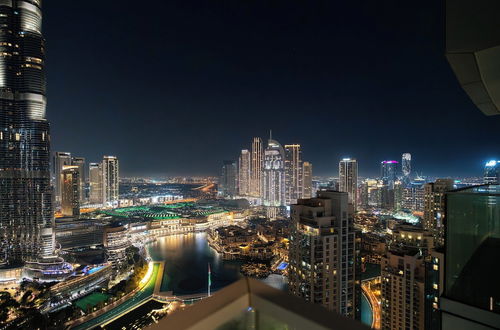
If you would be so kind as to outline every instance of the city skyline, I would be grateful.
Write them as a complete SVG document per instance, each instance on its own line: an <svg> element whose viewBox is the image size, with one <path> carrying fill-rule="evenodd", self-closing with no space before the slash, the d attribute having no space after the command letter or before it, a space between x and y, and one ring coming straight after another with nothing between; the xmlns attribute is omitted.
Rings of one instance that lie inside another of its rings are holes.
<svg viewBox="0 0 500 330"><path fill-rule="evenodd" d="M45 34L50 45L47 56L49 95L48 115L52 129L52 150L70 151L92 161L104 154L117 155L122 161L122 172L127 175L190 174L218 174L220 159L236 158L234 151L252 136L265 136L271 127L282 140L301 144L307 152L303 155L314 164L316 175L335 174L339 158L352 157L358 159L360 175L372 175L378 172L377 163L385 159L400 159L400 153L409 152L414 156L414 172L437 176L465 176L480 175L485 161L499 158L498 118L489 118L478 112L462 90L444 57L443 5L431 1L402 5L392 0L379 4L385 10L348 4L304 4L301 11L287 6L277 9L268 4L255 3L243 9L236 5L222 4L210 8L176 2L160 3L158 11L138 15L132 7L116 7L111 4L45 3ZM337 129L323 129L311 134L311 127L302 127L312 114L318 123L329 122ZM469 134L480 135L483 139L469 139L467 135L456 134L466 121ZM231 125L234 112L240 117L248 114L245 125ZM122 49L124 44L152 44L160 48L150 46ZM157 75L150 75L149 63L161 61L163 65L153 67ZM91 131L84 125L71 124L91 120L95 128ZM262 25L249 24L256 18L246 13L258 14ZM130 34L128 22L137 20ZM183 22L184 16L193 17L193 22ZM208 140L213 141L217 148L208 148ZM227 25L234 26L233 32L222 28ZM351 56L355 53L364 53L369 57ZM90 14L94 24L85 24ZM334 11L337 19L327 20ZM65 19L68 12L72 13L72 20ZM417 90L419 98L410 97ZM158 152L158 142L165 147ZM206 134L204 139L199 138L199 132ZM220 20L220 25L207 23ZM451 139L438 139L437 134ZM348 49L344 54L336 49ZM362 45L367 52L359 52ZM235 47L224 47L231 42ZM159 25L160 18L167 23ZM143 157L134 157L140 151ZM110 16L117 17L108 23Z"/></svg>

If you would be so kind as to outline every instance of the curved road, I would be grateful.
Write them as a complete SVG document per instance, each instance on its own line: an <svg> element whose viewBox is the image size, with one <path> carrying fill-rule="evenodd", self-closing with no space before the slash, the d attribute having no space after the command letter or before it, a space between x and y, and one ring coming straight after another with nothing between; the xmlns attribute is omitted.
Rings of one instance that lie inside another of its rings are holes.
<svg viewBox="0 0 500 330"><path fill-rule="evenodd" d="M139 305L150 299L154 292L156 280L158 275L159 275L160 263L155 263L153 267L153 271L151 276L146 284L131 298L127 300L121 304L102 314L88 321L78 325L71 329L80 330L91 329L105 323L107 323L119 317L125 313L133 309Z"/></svg>

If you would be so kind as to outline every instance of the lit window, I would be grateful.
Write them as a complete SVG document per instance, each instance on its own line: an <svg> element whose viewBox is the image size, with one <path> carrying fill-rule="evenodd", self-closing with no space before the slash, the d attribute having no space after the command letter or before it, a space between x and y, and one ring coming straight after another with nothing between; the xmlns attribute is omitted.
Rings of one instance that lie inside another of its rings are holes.
<svg viewBox="0 0 500 330"><path fill-rule="evenodd" d="M438 285L435 283L434 282L433 287L436 291L438 289Z"/></svg>
<svg viewBox="0 0 500 330"><path fill-rule="evenodd" d="M434 264L433 266L433 270L437 271L439 269L438 265Z"/></svg>

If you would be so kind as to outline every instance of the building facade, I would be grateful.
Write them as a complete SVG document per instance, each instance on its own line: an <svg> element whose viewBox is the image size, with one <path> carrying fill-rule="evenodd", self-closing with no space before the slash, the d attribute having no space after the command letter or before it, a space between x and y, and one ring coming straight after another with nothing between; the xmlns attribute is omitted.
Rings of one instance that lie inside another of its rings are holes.
<svg viewBox="0 0 500 330"><path fill-rule="evenodd" d="M270 218L274 218L281 212L285 205L285 170L284 165L285 159L284 150L280 143L275 140L269 139L267 147L264 152L264 162L262 176L262 202L268 211L268 215Z"/></svg>
<svg viewBox="0 0 500 330"><path fill-rule="evenodd" d="M72 157L71 165L73 166L77 166L79 174L79 191L80 201L82 204L86 202L87 198L86 189L86 173L85 168L86 164L85 162L85 158L81 157Z"/></svg>
<svg viewBox="0 0 500 330"><path fill-rule="evenodd" d="M291 293L309 302L323 305L328 309L339 313L347 317L354 318L356 313L356 308L360 302L356 300L357 293L360 289L356 277L355 232L353 226L353 214L349 211L348 194L344 192L330 191L319 191L316 198L299 200L297 205L291 205L291 213L289 253L289 288Z"/></svg>
<svg viewBox="0 0 500 330"><path fill-rule="evenodd" d="M403 153L402 156L402 180L405 186L409 185L411 181L411 154L409 153Z"/></svg>
<svg viewBox="0 0 500 330"><path fill-rule="evenodd" d="M113 204L118 202L119 196L119 162L117 157L113 156L104 156L102 162L103 176L102 174L103 182L103 198L104 202Z"/></svg>
<svg viewBox="0 0 500 330"><path fill-rule="evenodd" d="M56 205L60 205L62 193L61 181L61 177L62 171L64 166L69 166L72 164L72 160L71 153L67 152L55 152L53 156L52 169L53 180L54 190L54 198Z"/></svg>
<svg viewBox="0 0 500 330"><path fill-rule="evenodd" d="M344 158L339 163L339 191L343 192L347 192L349 197L349 201L353 206L355 211L357 209L358 197L358 164L356 159Z"/></svg>
<svg viewBox="0 0 500 330"><path fill-rule="evenodd" d="M410 329L425 330L425 321L424 312L425 308L424 295L425 271L424 259L419 253L418 249L402 247L388 250L381 260L381 325L383 330L400 329Z"/></svg>
<svg viewBox="0 0 500 330"><path fill-rule="evenodd" d="M311 198L313 197L313 193L312 172L312 164L309 162L304 161L303 164L303 198L306 199Z"/></svg>
<svg viewBox="0 0 500 330"><path fill-rule="evenodd" d="M500 161L492 160L490 160L485 164L483 180L483 183L488 184L500 184Z"/></svg>
<svg viewBox="0 0 500 330"><path fill-rule="evenodd" d="M296 203L298 199L303 198L303 167L301 146L297 144L284 145L285 159L285 204L290 205Z"/></svg>
<svg viewBox="0 0 500 330"><path fill-rule="evenodd" d="M254 137L252 143L251 166L250 170L251 172L250 177L251 195L255 197L262 198L262 182L263 160L263 144L262 139L258 137Z"/></svg>
<svg viewBox="0 0 500 330"><path fill-rule="evenodd" d="M61 177L61 193L62 191L61 200L61 213L65 216L80 216L80 170L78 166L64 166L62 170Z"/></svg>
<svg viewBox="0 0 500 330"><path fill-rule="evenodd" d="M426 183L424 186L424 212L423 225L424 229L430 232L434 237L436 242L436 246L440 246L444 245L445 200L445 192L453 190L454 184L454 180L450 179L438 179L433 183Z"/></svg>
<svg viewBox="0 0 500 330"><path fill-rule="evenodd" d="M45 44L42 34L42 14L40 1L31 1L13 0L0 2L0 180L0 264L19 264L52 253L54 244L53 230L52 192L50 184L50 140L49 123L46 118Z"/></svg>
<svg viewBox="0 0 500 330"><path fill-rule="evenodd" d="M104 202L103 187L103 170L102 163L90 163L89 166L89 203L94 204L101 204Z"/></svg>
<svg viewBox="0 0 500 330"><path fill-rule="evenodd" d="M219 185L219 193L222 197L227 198L233 198L237 195L238 191L237 172L237 165L235 161L231 160L227 160L223 162L223 163Z"/></svg>
<svg viewBox="0 0 500 330"><path fill-rule="evenodd" d="M246 196L250 194L251 188L250 190L251 184L250 186L251 180L250 181L251 169L251 154L247 149L242 150L239 158L238 169L238 185L239 195Z"/></svg>

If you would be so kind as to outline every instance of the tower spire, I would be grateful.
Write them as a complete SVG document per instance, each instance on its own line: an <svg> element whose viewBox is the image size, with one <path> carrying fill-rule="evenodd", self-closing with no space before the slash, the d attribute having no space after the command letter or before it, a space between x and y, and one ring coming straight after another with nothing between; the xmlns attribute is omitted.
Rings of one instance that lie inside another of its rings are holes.
<svg viewBox="0 0 500 330"><path fill-rule="evenodd" d="M272 129L270 129L270 140L272 140Z"/></svg>

